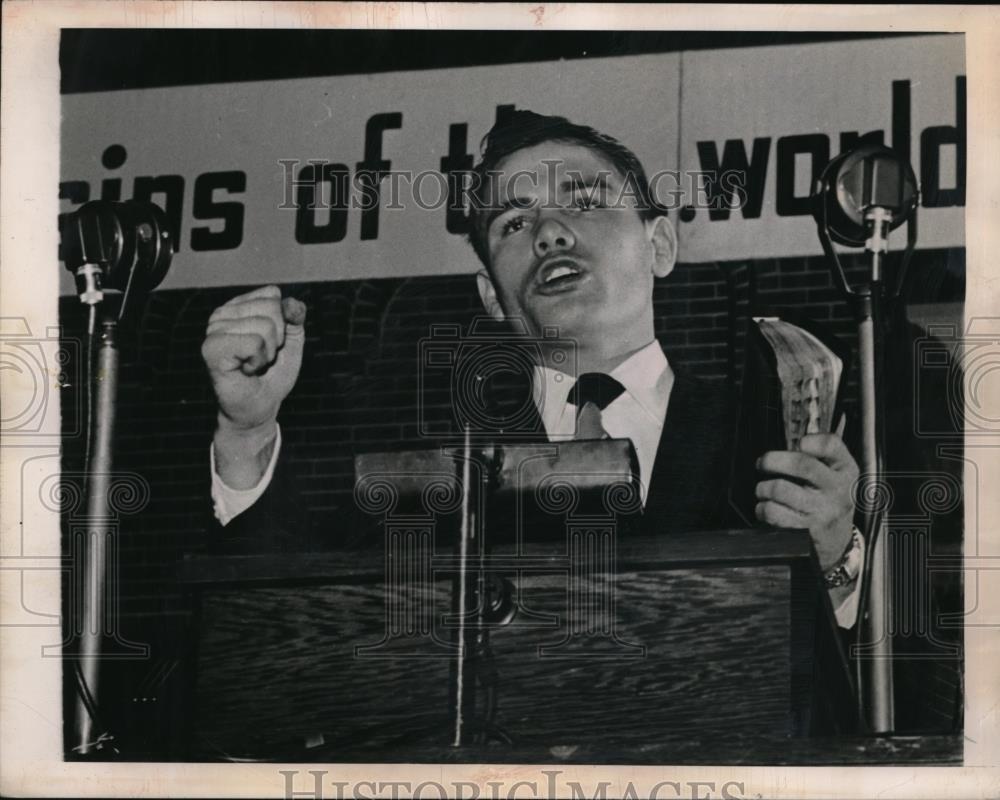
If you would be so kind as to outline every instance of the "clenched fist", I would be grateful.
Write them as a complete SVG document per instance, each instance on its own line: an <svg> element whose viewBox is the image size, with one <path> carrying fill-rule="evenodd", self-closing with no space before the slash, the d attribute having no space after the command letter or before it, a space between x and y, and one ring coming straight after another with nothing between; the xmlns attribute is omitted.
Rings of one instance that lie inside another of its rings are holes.
<svg viewBox="0 0 1000 800"><path fill-rule="evenodd" d="M282 403L293 387L299 374L303 354L305 305L292 297L283 299L277 286L267 286L234 298L214 311L209 320L202 352L219 405L218 426L214 440L217 471L226 484L235 489L252 487L263 473L274 442L277 415Z"/></svg>

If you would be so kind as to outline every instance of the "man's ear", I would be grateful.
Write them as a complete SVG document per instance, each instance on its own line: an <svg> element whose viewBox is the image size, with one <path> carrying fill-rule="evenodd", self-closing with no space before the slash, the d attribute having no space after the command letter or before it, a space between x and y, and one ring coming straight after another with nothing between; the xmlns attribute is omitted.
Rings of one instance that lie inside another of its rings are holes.
<svg viewBox="0 0 1000 800"><path fill-rule="evenodd" d="M477 281L477 285L481 300L486 311L495 321L504 321L505 315L500 303L494 286L487 271L481 270L476 275Z"/></svg>
<svg viewBox="0 0 1000 800"><path fill-rule="evenodd" d="M664 214L646 222L651 244L653 248L653 260L652 271L656 277L663 278L671 273L676 263L678 252L678 244L676 231L672 223Z"/></svg>

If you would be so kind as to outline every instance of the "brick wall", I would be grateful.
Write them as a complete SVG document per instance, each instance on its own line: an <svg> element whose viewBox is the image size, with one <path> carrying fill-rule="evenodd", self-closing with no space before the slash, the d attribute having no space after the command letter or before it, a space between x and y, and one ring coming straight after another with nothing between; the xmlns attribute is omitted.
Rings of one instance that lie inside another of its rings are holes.
<svg viewBox="0 0 1000 800"><path fill-rule="evenodd" d="M137 335L123 343L115 468L137 472L151 484L150 504L141 514L122 520L120 572L121 631L128 638L153 644L153 656L168 656L178 645L188 609L171 581L171 568L176 559L204 541L210 516L207 457L214 421L214 403L199 351L210 311L245 288L160 291L151 298ZM352 489L352 452L413 444L419 440L417 386L419 343L432 324L453 323L465 328L481 310L472 276L309 284L285 288L308 303L306 356L300 380L281 412L284 435L304 468L301 489L315 507L334 509ZM681 265L654 289L657 331L671 360L705 377L737 378L745 312L754 304L795 308L853 343L855 325L833 286L823 258L792 259ZM915 257L906 297L911 302L952 301L964 299L964 250L921 251ZM150 669L149 663L111 665L117 692L132 693ZM64 336L84 330L84 317L76 298L63 298L60 307ZM75 436L64 443L64 471L80 470L83 441ZM428 388L429 413L447 413L450 404L446 385ZM352 408L348 399L360 380L378 388L364 408ZM83 401L76 386L64 389L64 409L76 408ZM849 262L853 273L864 267L857 259Z"/></svg>

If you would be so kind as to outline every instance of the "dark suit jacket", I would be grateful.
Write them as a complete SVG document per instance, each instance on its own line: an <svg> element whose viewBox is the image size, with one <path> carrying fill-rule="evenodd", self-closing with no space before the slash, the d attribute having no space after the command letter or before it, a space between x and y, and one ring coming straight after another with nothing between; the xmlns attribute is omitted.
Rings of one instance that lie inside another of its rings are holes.
<svg viewBox="0 0 1000 800"><path fill-rule="evenodd" d="M647 495L647 503L640 519L634 521L641 535L661 535L676 531L704 530L745 526L729 502L730 463L735 422L732 399L723 382L703 380L675 367L675 379ZM362 526L351 509L337 515L325 514L321 520L300 500L288 442L284 443L272 481L260 499L223 528L216 526L212 549L230 554L286 551L322 550L342 546L363 546ZM544 431L537 413L519 427L526 437ZM512 401L510 392L496 402ZM509 441L512 433L505 430L505 440Z"/></svg>

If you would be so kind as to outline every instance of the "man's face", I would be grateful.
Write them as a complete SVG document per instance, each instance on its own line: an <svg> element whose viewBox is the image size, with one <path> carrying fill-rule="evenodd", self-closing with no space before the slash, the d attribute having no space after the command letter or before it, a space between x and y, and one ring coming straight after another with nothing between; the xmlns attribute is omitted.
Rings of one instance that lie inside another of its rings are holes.
<svg viewBox="0 0 1000 800"><path fill-rule="evenodd" d="M493 281L480 283L488 309L493 290L507 318L522 317L532 334L540 336L543 326L558 326L560 335L585 343L595 337L650 340L652 333L652 293L654 277L668 274L673 265L674 241L672 228L665 218L644 222L637 209L638 200L622 175L600 154L582 145L547 142L515 152L499 163L491 197L499 201L499 210L492 211L486 235Z"/></svg>

